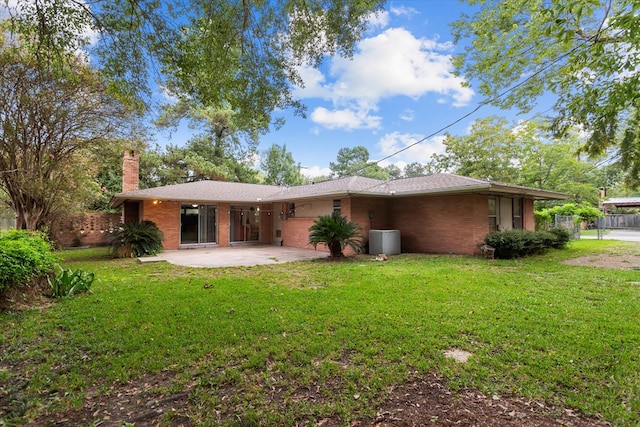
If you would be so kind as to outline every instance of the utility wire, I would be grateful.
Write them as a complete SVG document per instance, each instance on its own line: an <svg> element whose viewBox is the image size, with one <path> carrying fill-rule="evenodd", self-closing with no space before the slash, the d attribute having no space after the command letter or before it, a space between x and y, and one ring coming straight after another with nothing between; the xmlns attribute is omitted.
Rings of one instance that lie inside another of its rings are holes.
<svg viewBox="0 0 640 427"><path fill-rule="evenodd" d="M579 50L588 47L589 43L597 38L597 34L587 39L581 44L552 60L523 80L499 93L492 98L480 102L474 109L455 120L424 137L376 161L370 163L354 171L354 174L361 172L371 165L376 165L397 155L443 132L448 129L473 115L482 108L487 105L493 103L506 95L524 85L533 79L541 75L552 67Z"/></svg>

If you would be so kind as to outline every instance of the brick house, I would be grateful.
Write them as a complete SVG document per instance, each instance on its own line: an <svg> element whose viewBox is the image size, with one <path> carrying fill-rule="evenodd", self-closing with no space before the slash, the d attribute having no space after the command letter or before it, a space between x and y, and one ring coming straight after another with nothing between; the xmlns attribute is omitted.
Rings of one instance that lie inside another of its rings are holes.
<svg viewBox="0 0 640 427"><path fill-rule="evenodd" d="M123 192L112 197L111 206L122 208L122 222L152 220L162 231L165 238L163 246L168 250L214 245L223 246L245 243L274 244L303 248L313 248L308 244L309 228L318 216L330 214L334 209L361 226L363 235L367 237L370 230L399 230L402 252L476 254L486 235L493 230L520 229L533 230L535 226L534 215L534 200L567 199L564 194L447 174L442 174L385 181L361 177L350 177L313 184L290 187L214 181L203 181L139 190L135 152L125 155L123 169Z"/></svg>

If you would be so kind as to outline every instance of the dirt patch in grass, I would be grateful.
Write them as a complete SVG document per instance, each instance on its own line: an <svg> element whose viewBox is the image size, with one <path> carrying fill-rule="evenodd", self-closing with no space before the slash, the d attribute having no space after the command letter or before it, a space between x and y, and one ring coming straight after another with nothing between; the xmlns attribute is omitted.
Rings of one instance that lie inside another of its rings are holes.
<svg viewBox="0 0 640 427"><path fill-rule="evenodd" d="M640 247L626 247L622 248L618 248L610 253L594 254L589 255L569 260L563 262L564 264L573 265L599 267L618 269L623 269L640 270Z"/></svg>
<svg viewBox="0 0 640 427"><path fill-rule="evenodd" d="M171 371L158 374L150 375L144 378L111 387L107 392L101 392L96 388L88 390L83 408L44 414L25 426L89 425L112 426L134 425L138 427L143 426L157 426L186 427L195 425L185 413L189 408L189 390L184 390L176 393L172 392L162 392L158 390L170 390L175 376Z"/></svg>
<svg viewBox="0 0 640 427"><path fill-rule="evenodd" d="M23 310L36 307L40 308L44 308L52 304L51 293L51 289L45 276L35 281L31 284L19 287L15 286L0 292L0 311L17 310Z"/></svg>
<svg viewBox="0 0 640 427"><path fill-rule="evenodd" d="M313 423L306 419L298 420L295 425L314 425L328 427L344 426L383 427L435 425L442 426L558 426L593 427L610 425L598 419L587 417L571 409L553 407L540 402L509 396L487 395L474 390L455 392L448 389L444 380L434 375L424 378L416 378L391 388L385 400L378 410L375 419L356 419L347 424L339 417L328 417L320 419ZM190 406L194 404L190 399L190 389L175 393L161 393L157 390L170 386L174 378L174 373L164 373L151 376L110 389L108 393L101 395L95 391L90 391L82 409L47 414L27 425L83 425L120 426L130 422L137 427L148 426L192 426L198 424L189 417ZM234 425L243 419L243 414L217 413L223 416L215 422ZM317 392L313 397L314 404L321 405L324 397L320 389L316 387ZM231 389L217 390L225 394L235 392Z"/></svg>

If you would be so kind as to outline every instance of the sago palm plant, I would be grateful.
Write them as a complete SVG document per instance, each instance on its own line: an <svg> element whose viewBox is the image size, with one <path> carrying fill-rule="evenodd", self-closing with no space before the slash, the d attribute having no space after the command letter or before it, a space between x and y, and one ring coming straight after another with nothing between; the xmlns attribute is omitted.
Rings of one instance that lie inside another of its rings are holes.
<svg viewBox="0 0 640 427"><path fill-rule="evenodd" d="M361 227L354 222L348 221L346 217L342 216L339 211L335 211L330 215L320 216L309 229L310 233L308 242L316 248L318 244L324 244L329 250L332 257L342 257L344 248L349 246L357 253L361 251L361 242L362 236L360 233Z"/></svg>
<svg viewBox="0 0 640 427"><path fill-rule="evenodd" d="M151 221L143 221L139 222L129 222L121 225L112 235L111 247L113 255L120 258L131 257L138 257L142 256L155 255L162 250L162 245L163 235L155 223Z"/></svg>

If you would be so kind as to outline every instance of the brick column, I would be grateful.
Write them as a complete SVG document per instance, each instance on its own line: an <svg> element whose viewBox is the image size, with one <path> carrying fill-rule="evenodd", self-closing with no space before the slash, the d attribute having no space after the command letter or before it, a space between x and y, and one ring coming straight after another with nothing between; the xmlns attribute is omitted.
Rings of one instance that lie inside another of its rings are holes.
<svg viewBox="0 0 640 427"><path fill-rule="evenodd" d="M124 192L135 191L139 189L139 154L134 150L128 150L124 152L123 163L122 190Z"/></svg>

